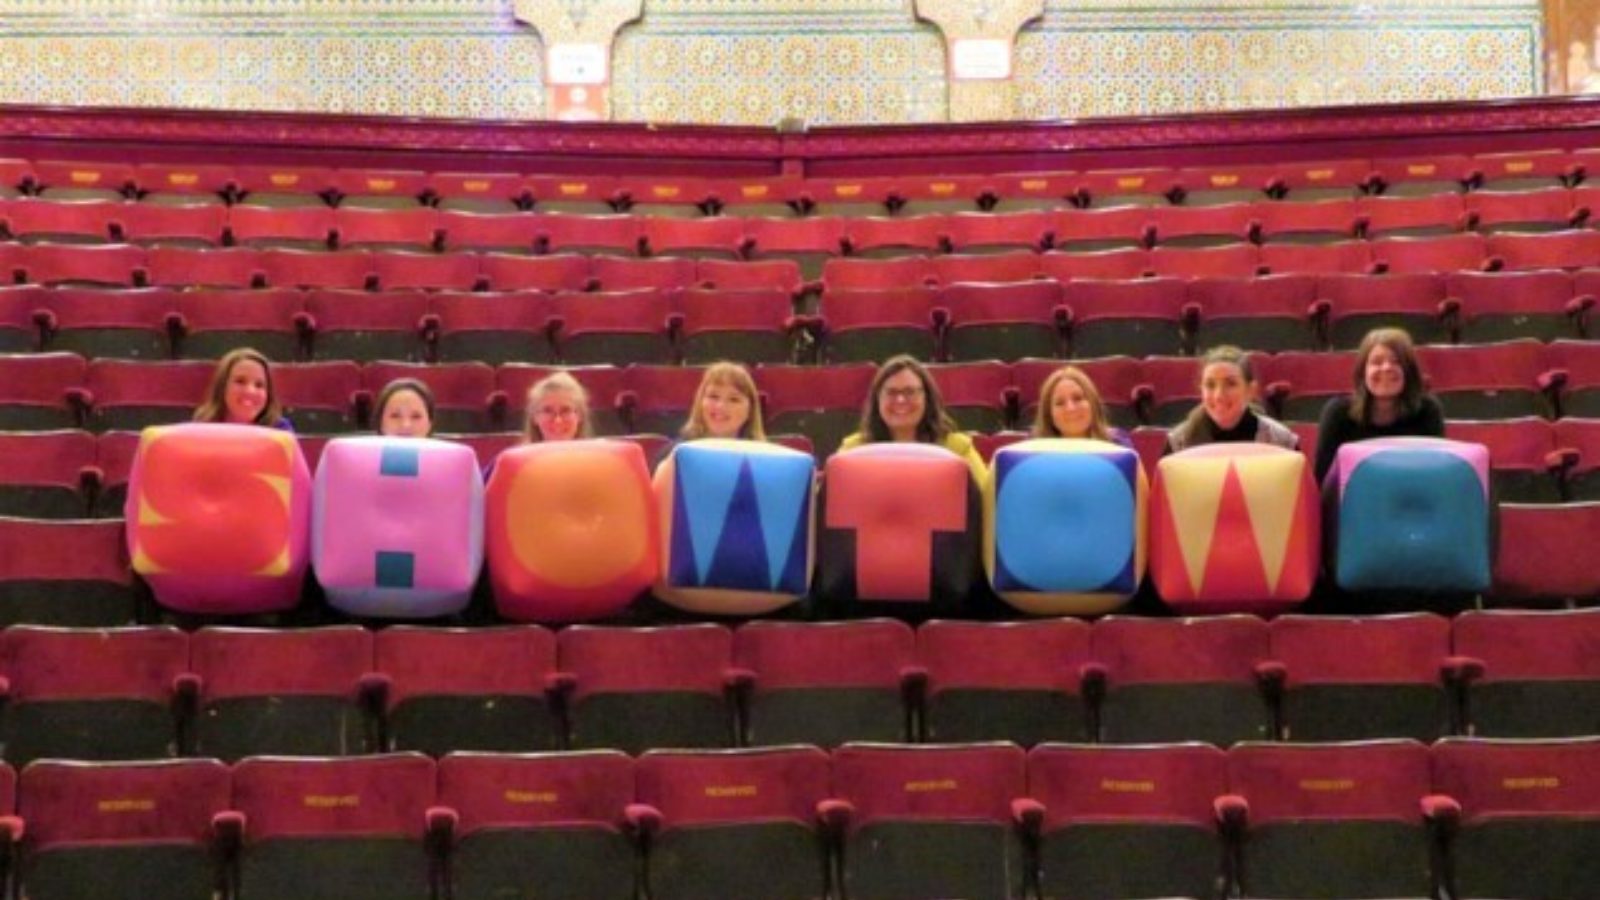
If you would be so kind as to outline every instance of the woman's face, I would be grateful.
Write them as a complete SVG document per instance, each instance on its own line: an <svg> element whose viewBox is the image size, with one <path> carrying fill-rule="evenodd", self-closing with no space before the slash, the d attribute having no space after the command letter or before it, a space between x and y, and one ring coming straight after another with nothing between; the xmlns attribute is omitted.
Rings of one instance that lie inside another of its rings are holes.
<svg viewBox="0 0 1600 900"><path fill-rule="evenodd" d="M1093 406L1081 385L1071 378L1061 378L1052 389L1050 400L1050 420L1057 433L1063 437L1080 438L1088 436L1093 422Z"/></svg>
<svg viewBox="0 0 1600 900"><path fill-rule="evenodd" d="M921 380L913 370L903 369L883 381L877 399L879 414L896 440L914 440L916 427L923 417L926 406L926 392Z"/></svg>
<svg viewBox="0 0 1600 900"><path fill-rule="evenodd" d="M1251 385L1245 378L1240 366L1234 363L1218 362L1205 366L1202 373L1202 402L1206 413L1216 427L1222 430L1234 428L1242 420L1248 407Z"/></svg>
<svg viewBox="0 0 1600 900"><path fill-rule="evenodd" d="M728 382L716 382L709 385L702 395L699 410L709 437L720 438L739 438L751 415L751 403L748 397Z"/></svg>
<svg viewBox="0 0 1600 900"><path fill-rule="evenodd" d="M230 369L224 393L224 405L226 421L230 423L248 424L256 422L268 403L268 384L266 368L257 361L247 359L236 362Z"/></svg>
<svg viewBox="0 0 1600 900"><path fill-rule="evenodd" d="M382 412L379 424L379 433L386 436L409 437L427 437L432 431L431 419L423 398L411 390L399 390L390 396Z"/></svg>
<svg viewBox="0 0 1600 900"><path fill-rule="evenodd" d="M562 441L575 439L579 433L581 409L577 398L572 391L556 389L545 392L536 402L532 410L535 425L543 441Z"/></svg>
<svg viewBox="0 0 1600 900"><path fill-rule="evenodd" d="M1364 383L1371 397L1381 401L1391 401L1400 396L1406 387L1404 369L1396 353L1385 344L1377 344L1367 356L1364 367Z"/></svg>

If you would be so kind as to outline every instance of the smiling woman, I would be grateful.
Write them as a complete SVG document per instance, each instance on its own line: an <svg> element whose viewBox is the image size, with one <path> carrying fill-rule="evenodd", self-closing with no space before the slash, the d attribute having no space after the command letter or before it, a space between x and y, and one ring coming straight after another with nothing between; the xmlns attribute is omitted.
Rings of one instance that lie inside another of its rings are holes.
<svg viewBox="0 0 1600 900"><path fill-rule="evenodd" d="M593 437L589 414L588 394L580 383L567 372L556 372L540 380L529 389L527 401L525 441L531 443Z"/></svg>
<svg viewBox="0 0 1600 900"><path fill-rule="evenodd" d="M1224 345L1213 348L1201 360L1201 404L1180 424L1169 433L1165 452L1172 453L1204 444L1250 442L1271 444L1290 449L1299 449L1299 441L1294 432L1279 422L1255 410L1257 385L1249 355L1237 347Z"/></svg>
<svg viewBox="0 0 1600 900"><path fill-rule="evenodd" d="M1346 443L1374 438L1403 436L1440 437L1444 436L1444 416L1439 401L1424 390L1424 380L1410 335L1401 328L1379 328L1368 333L1359 345L1353 376L1353 391L1350 396L1333 398L1325 407L1319 424L1315 474L1319 482L1331 467L1340 446Z"/></svg>
<svg viewBox="0 0 1600 900"><path fill-rule="evenodd" d="M682 439L716 438L766 441L760 399L753 378L745 367L737 363L723 361L713 364L706 369L691 405L690 417L681 430Z"/></svg>
<svg viewBox="0 0 1600 900"><path fill-rule="evenodd" d="M1131 449L1132 443L1126 431L1109 425L1100 393L1088 375L1076 366L1065 366L1051 373L1041 387L1036 419L1032 432L1035 437L1085 438L1112 442Z"/></svg>
<svg viewBox="0 0 1600 900"><path fill-rule="evenodd" d="M971 468L974 476L982 481L986 468L970 437L957 429L945 410L941 394L928 369L911 356L900 355L891 358L880 367L871 384L857 431L843 439L839 450L843 451L867 444L885 442L925 443L939 445L963 458Z"/></svg>
<svg viewBox="0 0 1600 900"><path fill-rule="evenodd" d="M283 416L281 404L273 385L270 363L264 355L252 348L238 348L225 355L215 369L204 399L195 411L194 420L200 422L260 425L292 430L289 420Z"/></svg>

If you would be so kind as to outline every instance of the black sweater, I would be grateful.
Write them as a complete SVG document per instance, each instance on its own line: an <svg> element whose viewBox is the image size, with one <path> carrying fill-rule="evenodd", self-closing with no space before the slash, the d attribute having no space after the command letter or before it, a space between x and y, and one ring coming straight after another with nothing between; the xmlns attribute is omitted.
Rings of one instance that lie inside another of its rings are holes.
<svg viewBox="0 0 1600 900"><path fill-rule="evenodd" d="M1355 421L1350 414L1351 397L1346 396L1333 398L1325 407L1319 423L1317 451L1314 471L1319 484L1332 466L1340 446L1346 443L1374 438L1399 436L1442 437L1444 433L1444 415L1438 402L1432 395L1424 395L1417 411L1383 426Z"/></svg>

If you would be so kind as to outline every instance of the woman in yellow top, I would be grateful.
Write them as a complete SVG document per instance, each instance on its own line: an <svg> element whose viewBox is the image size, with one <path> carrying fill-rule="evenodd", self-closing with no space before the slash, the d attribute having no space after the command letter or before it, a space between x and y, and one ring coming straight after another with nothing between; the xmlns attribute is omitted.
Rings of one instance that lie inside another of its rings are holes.
<svg viewBox="0 0 1600 900"><path fill-rule="evenodd" d="M886 361L874 376L857 431L844 439L839 449L847 450L870 443L891 442L914 442L938 445L954 453L967 462L974 476L981 484L986 468L971 438L958 430L945 410L940 393L929 371L911 356L899 355Z"/></svg>

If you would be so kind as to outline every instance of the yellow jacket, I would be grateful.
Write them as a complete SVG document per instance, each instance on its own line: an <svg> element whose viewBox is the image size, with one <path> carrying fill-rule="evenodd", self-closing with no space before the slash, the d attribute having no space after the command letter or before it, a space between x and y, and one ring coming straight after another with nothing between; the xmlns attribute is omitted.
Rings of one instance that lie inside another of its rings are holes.
<svg viewBox="0 0 1600 900"><path fill-rule="evenodd" d="M953 431L938 445L962 458L969 466L976 484L982 485L988 469L970 436L963 432ZM860 432L849 434L841 443L840 451L848 450L868 443Z"/></svg>

